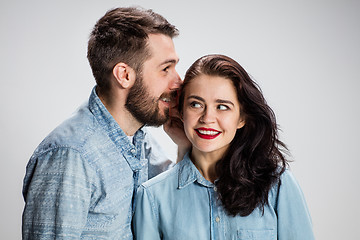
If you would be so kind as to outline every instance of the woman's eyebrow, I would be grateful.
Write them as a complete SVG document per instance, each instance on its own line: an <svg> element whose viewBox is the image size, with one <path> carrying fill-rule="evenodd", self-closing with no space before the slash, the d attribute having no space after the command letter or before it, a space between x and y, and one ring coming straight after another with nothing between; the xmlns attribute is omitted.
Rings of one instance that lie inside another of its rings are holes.
<svg viewBox="0 0 360 240"><path fill-rule="evenodd" d="M189 99L193 98L203 102L205 102L205 100L199 96L195 95L190 95L190 97L189 95L187 99Z"/></svg>
<svg viewBox="0 0 360 240"><path fill-rule="evenodd" d="M215 101L216 103L229 104L234 106L234 103L232 101L220 99L216 99ZM191 95L186 99L192 99L192 98L200 101L205 102L205 98L204 100L202 97L195 95Z"/></svg>
<svg viewBox="0 0 360 240"><path fill-rule="evenodd" d="M234 106L234 103L228 100L218 99L215 101L218 103L225 103L230 104Z"/></svg>

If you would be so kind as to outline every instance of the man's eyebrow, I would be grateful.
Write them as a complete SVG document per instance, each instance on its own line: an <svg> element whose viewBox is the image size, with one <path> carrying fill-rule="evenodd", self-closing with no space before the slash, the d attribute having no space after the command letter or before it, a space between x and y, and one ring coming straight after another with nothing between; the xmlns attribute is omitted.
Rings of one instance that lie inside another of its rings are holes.
<svg viewBox="0 0 360 240"><path fill-rule="evenodd" d="M180 59L168 59L164 61L160 64L159 65L159 66L164 65L169 63L173 64L177 64L178 63Z"/></svg>

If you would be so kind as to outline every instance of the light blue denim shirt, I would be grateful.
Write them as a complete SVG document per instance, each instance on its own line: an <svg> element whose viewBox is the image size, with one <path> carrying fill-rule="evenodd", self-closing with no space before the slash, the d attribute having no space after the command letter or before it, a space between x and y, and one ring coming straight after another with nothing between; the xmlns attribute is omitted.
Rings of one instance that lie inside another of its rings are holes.
<svg viewBox="0 0 360 240"><path fill-rule="evenodd" d="M249 216L243 217L239 216L233 217L227 215L217 199L216 189L213 184L205 179L186 155L183 160L170 170L163 173L143 184L139 187L136 205L136 209L133 221L134 229L134 234L137 240L154 240L158 239L181 240L228 240L232 239L251 240L310 240L314 239L311 220L301 189L291 173L287 169L281 176L281 185L277 184L269 191L269 204L265 206L264 212L257 207Z"/></svg>
<svg viewBox="0 0 360 240"><path fill-rule="evenodd" d="M131 221L133 213L133 204L135 197L135 190L140 184L168 168L171 163L161 151L159 146L151 137L145 128L138 130L134 136L132 142L127 137L97 96L94 88L87 104L80 108L75 115L63 123L45 138L35 151L28 163L24 180L23 191L25 202L22 231L24 239L133 239L131 228Z"/></svg>

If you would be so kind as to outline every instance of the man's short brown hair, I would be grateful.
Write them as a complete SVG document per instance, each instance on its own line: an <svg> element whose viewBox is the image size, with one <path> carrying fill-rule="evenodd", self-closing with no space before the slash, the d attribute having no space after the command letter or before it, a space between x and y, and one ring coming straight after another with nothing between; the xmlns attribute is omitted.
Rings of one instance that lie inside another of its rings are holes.
<svg viewBox="0 0 360 240"><path fill-rule="evenodd" d="M178 35L178 31L176 27L168 22L165 18L151 10L147 10L140 8L118 8L108 11L95 25L90 35L88 43L88 51L87 56L98 87L103 93L108 92L110 87L109 80L114 66L120 62L124 62L134 69L137 73L141 72L142 66L145 60L149 58L151 54L147 46L148 34L163 34L172 38Z"/></svg>

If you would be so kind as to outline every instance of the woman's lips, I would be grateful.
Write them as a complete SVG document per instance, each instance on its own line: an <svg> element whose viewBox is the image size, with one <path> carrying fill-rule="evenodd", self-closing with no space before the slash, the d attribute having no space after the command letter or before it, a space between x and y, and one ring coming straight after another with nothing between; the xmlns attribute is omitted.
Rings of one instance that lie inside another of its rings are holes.
<svg viewBox="0 0 360 240"><path fill-rule="evenodd" d="M208 128L199 128L194 130L196 131L196 132L199 137L205 139L213 139L220 135L221 133L221 132L214 129Z"/></svg>

